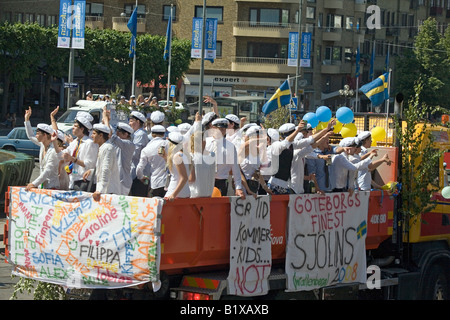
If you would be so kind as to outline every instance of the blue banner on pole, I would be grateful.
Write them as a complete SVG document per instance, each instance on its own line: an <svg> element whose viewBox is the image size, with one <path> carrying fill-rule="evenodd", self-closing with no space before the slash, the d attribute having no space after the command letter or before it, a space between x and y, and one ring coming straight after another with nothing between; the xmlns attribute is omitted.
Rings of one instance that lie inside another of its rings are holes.
<svg viewBox="0 0 450 320"><path fill-rule="evenodd" d="M289 37L288 56L288 66L297 66L298 64L298 42L299 38L298 36L298 32L289 32Z"/></svg>
<svg viewBox="0 0 450 320"><path fill-rule="evenodd" d="M217 18L207 18L206 21L206 44L204 48L205 52L204 59L213 62L216 57L217 30ZM203 25L203 18L193 18L192 31L192 35L191 58L201 58L202 39Z"/></svg>
<svg viewBox="0 0 450 320"><path fill-rule="evenodd" d="M77 49L84 49L85 37L85 18L86 0L74 0L73 26L72 43L72 48Z"/></svg>
<svg viewBox="0 0 450 320"><path fill-rule="evenodd" d="M311 65L311 52L312 40L311 42L312 34L309 32L303 32L302 35L301 41L301 45L300 66L303 67L310 67Z"/></svg>
<svg viewBox="0 0 450 320"><path fill-rule="evenodd" d="M71 30L68 26L68 21L71 16L71 11L69 14L69 10L71 6L71 0L60 0L60 8L59 19L58 36L57 47L60 48L70 48L70 42Z"/></svg>

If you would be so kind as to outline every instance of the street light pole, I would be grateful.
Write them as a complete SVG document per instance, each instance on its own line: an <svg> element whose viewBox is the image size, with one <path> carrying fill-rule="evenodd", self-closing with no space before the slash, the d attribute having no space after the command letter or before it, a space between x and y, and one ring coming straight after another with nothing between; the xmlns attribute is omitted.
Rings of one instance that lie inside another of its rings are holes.
<svg viewBox="0 0 450 320"><path fill-rule="evenodd" d="M206 0L203 0L203 8L202 12L203 16L202 39L201 52L201 68L200 72L199 91L199 99L198 104L199 110L199 114L202 115L203 109L203 96L204 74L204 59L205 53L206 31Z"/></svg>
<svg viewBox="0 0 450 320"><path fill-rule="evenodd" d="M298 37L297 58L297 66L296 70L295 87L295 95L297 98L297 110L300 105L300 103L298 95L298 85L300 74L300 66L301 46L301 26L302 6L303 0L299 0L299 4L298 23Z"/></svg>

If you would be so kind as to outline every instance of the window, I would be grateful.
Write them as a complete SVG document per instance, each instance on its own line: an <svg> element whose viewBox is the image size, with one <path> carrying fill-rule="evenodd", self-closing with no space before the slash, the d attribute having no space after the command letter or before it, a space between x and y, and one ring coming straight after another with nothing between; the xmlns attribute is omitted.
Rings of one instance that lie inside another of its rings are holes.
<svg viewBox="0 0 450 320"><path fill-rule="evenodd" d="M345 62L351 62L353 55L353 49L348 47L344 49L344 56Z"/></svg>
<svg viewBox="0 0 450 320"><path fill-rule="evenodd" d="M306 23L305 26L305 31L303 32L309 32L313 35L311 36L314 36L315 24L310 23Z"/></svg>
<svg viewBox="0 0 450 320"><path fill-rule="evenodd" d="M54 15L48 15L47 18L47 26L52 26L57 25L57 17Z"/></svg>
<svg viewBox="0 0 450 320"><path fill-rule="evenodd" d="M334 63L341 62L342 58L342 47L329 47L329 46L325 48L325 61L332 64Z"/></svg>
<svg viewBox="0 0 450 320"><path fill-rule="evenodd" d="M247 56L250 57L276 58L287 58L287 44L269 43L249 42L247 49Z"/></svg>
<svg viewBox="0 0 450 320"><path fill-rule="evenodd" d="M219 23L223 23L223 7L217 7L207 6L206 9L206 17L209 18L217 18ZM200 18L204 17L203 16L203 6L195 6L195 17Z"/></svg>
<svg viewBox="0 0 450 320"><path fill-rule="evenodd" d="M43 27L45 26L45 15L37 14L36 17L36 23Z"/></svg>
<svg viewBox="0 0 450 320"><path fill-rule="evenodd" d="M171 10L171 6L167 5L163 5L163 18L162 16L163 21L168 21L170 16ZM172 21L176 21L176 6L173 6L173 10Z"/></svg>
<svg viewBox="0 0 450 320"><path fill-rule="evenodd" d="M23 13L18 13L17 12L15 21L19 23L23 23Z"/></svg>
<svg viewBox="0 0 450 320"><path fill-rule="evenodd" d="M222 56L222 41L217 41L216 44L216 58L221 58Z"/></svg>
<svg viewBox="0 0 450 320"><path fill-rule="evenodd" d="M354 17L348 16L346 18L346 29L348 30L352 30L353 28L354 21Z"/></svg>
<svg viewBox="0 0 450 320"><path fill-rule="evenodd" d="M338 29L342 28L342 24L343 16L339 15L329 14L327 14L326 26L329 30Z"/></svg>
<svg viewBox="0 0 450 320"><path fill-rule="evenodd" d="M145 18L146 14L146 9L145 5L138 5L137 13L137 17L140 18ZM132 4L126 4L124 7L124 11L127 17L130 17L135 7L135 4L131 5Z"/></svg>
<svg viewBox="0 0 450 320"><path fill-rule="evenodd" d="M318 28L322 28L323 24L323 13L319 13L318 15L318 19L317 22Z"/></svg>
<svg viewBox="0 0 450 320"><path fill-rule="evenodd" d="M315 7L307 7L306 10L306 18L311 19L315 19Z"/></svg>
<svg viewBox="0 0 450 320"><path fill-rule="evenodd" d="M30 14L26 13L24 16L24 23L29 22L29 23L33 23L34 21L34 14Z"/></svg>
<svg viewBox="0 0 450 320"><path fill-rule="evenodd" d="M289 10L281 9L256 8L255 8L250 8L250 25L274 25L287 24L289 21Z"/></svg>
<svg viewBox="0 0 450 320"><path fill-rule="evenodd" d="M101 3L86 3L86 16L95 16L99 17L103 16L103 4ZM131 13L130 14L131 16Z"/></svg>

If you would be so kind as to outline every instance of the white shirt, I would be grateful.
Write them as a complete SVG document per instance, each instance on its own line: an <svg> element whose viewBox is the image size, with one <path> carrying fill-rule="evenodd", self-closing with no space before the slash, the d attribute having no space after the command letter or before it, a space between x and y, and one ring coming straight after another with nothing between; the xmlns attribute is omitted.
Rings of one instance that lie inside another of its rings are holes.
<svg viewBox="0 0 450 320"><path fill-rule="evenodd" d="M96 191L103 193L108 193L121 194L120 176L118 162L117 154L114 146L110 142L105 142L99 149L95 172L96 178Z"/></svg>
<svg viewBox="0 0 450 320"><path fill-rule="evenodd" d="M79 165L74 163L72 172L69 176L69 189L72 189L75 181L82 180L85 171L94 168L96 164L99 147L88 136L84 136L81 140L79 151L75 157L83 161L85 165L85 168ZM66 149L60 152L67 153L72 156L77 148L78 144L78 139L74 139L69 145ZM90 180L92 175L89 175L88 180Z"/></svg>
<svg viewBox="0 0 450 320"><path fill-rule="evenodd" d="M168 196L172 194L178 185L178 181L179 182L181 178L175 165L173 163L170 179L169 185L166 193L165 196ZM190 193L189 184L187 180L181 191L178 193L177 198L188 198L190 197ZM189 167L189 161L185 155L181 152L177 152L173 157L181 157L184 165L186 169L186 172L189 179L190 170Z"/></svg>
<svg viewBox="0 0 450 320"><path fill-rule="evenodd" d="M133 154L131 168L131 177L133 181L136 177L136 169L138 164L140 160L141 151L146 147L149 142L149 139L147 133L141 128L140 128L134 132L133 137L133 144L135 145L135 149Z"/></svg>
<svg viewBox="0 0 450 320"><path fill-rule="evenodd" d="M219 139L210 138L206 139L206 144L205 149L211 152L214 152L216 156L216 172L215 179L228 179L229 173L231 170L232 172L236 189L243 189L242 184L236 149L233 143L232 143L223 137Z"/></svg>
<svg viewBox="0 0 450 320"><path fill-rule="evenodd" d="M121 139L115 134L113 134L109 141L116 149L117 156L120 175L120 182L122 186L122 193L127 195L130 189L132 184L131 173L131 168L132 158L135 148L134 144L131 140Z"/></svg>
<svg viewBox="0 0 450 320"><path fill-rule="evenodd" d="M31 141L35 144L40 146L39 161L40 173L38 177L31 183L37 187L38 187L42 184L44 189L59 189L60 187L58 170L59 164L59 159L54 148L51 143L44 157L45 146L37 140L37 139L34 135L30 122L26 120L25 125L26 133L30 141Z"/></svg>
<svg viewBox="0 0 450 320"><path fill-rule="evenodd" d="M304 193L304 181L305 161L305 157L314 150L311 145L314 143L314 138L312 137L301 139L294 139L293 143L294 151L291 169L291 176L289 186L296 194Z"/></svg>
<svg viewBox="0 0 450 320"><path fill-rule="evenodd" d="M205 151L205 154L198 153L194 153L192 156L195 173L195 181L189 184L191 198L204 197L211 197L214 188L215 172L216 167L215 160L215 154Z"/></svg>
<svg viewBox="0 0 450 320"><path fill-rule="evenodd" d="M361 169L363 170L358 171L358 176L357 181L358 185L361 190L371 190L372 177L370 172L368 168ZM361 157L366 154L368 153L368 149L364 147L361 147L361 151L359 155Z"/></svg>
<svg viewBox="0 0 450 320"><path fill-rule="evenodd" d="M368 158L355 164L351 163L348 159L345 153L341 153L332 157L333 174L330 178L330 181L334 189L335 188L342 189L352 185L349 184L349 174L348 174L350 170L356 171L366 167L370 164L372 160Z"/></svg>
<svg viewBox="0 0 450 320"><path fill-rule="evenodd" d="M142 179L145 176L144 171L146 167L150 167L150 185L152 189L160 188L165 186L166 181L167 177L166 162L163 157L158 154L158 150L162 145L165 149L167 155L168 145L168 141L160 137L154 137L148 144L141 152L140 160L136 169L136 175L138 179Z"/></svg>

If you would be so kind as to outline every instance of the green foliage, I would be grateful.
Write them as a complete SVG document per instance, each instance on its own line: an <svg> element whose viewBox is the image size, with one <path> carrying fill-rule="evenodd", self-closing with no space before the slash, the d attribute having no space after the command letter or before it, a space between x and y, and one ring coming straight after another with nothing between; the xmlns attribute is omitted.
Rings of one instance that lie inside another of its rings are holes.
<svg viewBox="0 0 450 320"><path fill-rule="evenodd" d="M289 122L290 118L289 106L284 106L276 110L263 117L264 122L264 126L266 129L271 128L273 128L278 129L281 125Z"/></svg>
<svg viewBox="0 0 450 320"><path fill-rule="evenodd" d="M450 31L447 31L444 37L437 31L437 26L435 18L429 18L423 23L417 36L416 36L413 50L405 49L402 57L397 60L397 72L395 78L397 89L405 95L405 97L412 98L416 94L413 90L415 81L420 77L422 78L423 87L420 93L420 100L425 103L431 106L435 106L439 105L443 107L449 108L448 93L450 89Z"/></svg>
<svg viewBox="0 0 450 320"><path fill-rule="evenodd" d="M415 96L408 101L403 110L403 130L400 125L396 129L396 137L398 138L402 152L402 170L401 174L402 182L402 189L401 193L402 201L402 213L407 218L417 217L422 213L431 211L437 204L431 197L432 193L439 190L439 185L435 184L440 172L436 172L439 159L442 155L441 151L434 149L433 144L433 136L427 135L425 129L437 125L427 121L428 113L433 113L439 110L420 103L420 98L424 85L420 78L415 85ZM416 130L422 123L424 127L424 130Z"/></svg>
<svg viewBox="0 0 450 320"><path fill-rule="evenodd" d="M66 298L65 290L61 286L54 284L43 282L38 281L31 279L20 277L19 281L18 281L14 287L14 291L9 300L14 300L18 298L18 294L24 294L22 293L30 294L34 291L33 296L34 300L62 300Z"/></svg>

